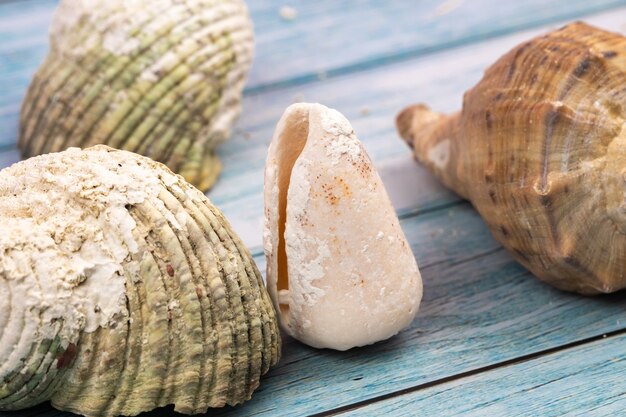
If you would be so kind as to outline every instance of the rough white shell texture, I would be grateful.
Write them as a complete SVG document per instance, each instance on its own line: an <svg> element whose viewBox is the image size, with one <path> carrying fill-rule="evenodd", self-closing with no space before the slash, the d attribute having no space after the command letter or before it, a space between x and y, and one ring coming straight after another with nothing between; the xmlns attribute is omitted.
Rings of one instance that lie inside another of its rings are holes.
<svg viewBox="0 0 626 417"><path fill-rule="evenodd" d="M204 412L207 408L239 403L249 398L259 383L259 376L278 360L280 342L274 310L253 260L219 211L198 190L160 164L130 152L119 151L100 145L83 151L76 148L23 161L0 172L0 350L0 410L22 409L49 400L57 408L91 416L133 415L169 404L184 413Z"/></svg>
<svg viewBox="0 0 626 417"><path fill-rule="evenodd" d="M267 156L265 178L265 222L264 245L267 257L267 284L282 326L288 334L313 347L343 350L372 343L391 337L411 323L418 309L422 294L422 283L416 262L382 182L372 163L349 123L340 113L319 104L294 104L287 109L278 124Z"/></svg>

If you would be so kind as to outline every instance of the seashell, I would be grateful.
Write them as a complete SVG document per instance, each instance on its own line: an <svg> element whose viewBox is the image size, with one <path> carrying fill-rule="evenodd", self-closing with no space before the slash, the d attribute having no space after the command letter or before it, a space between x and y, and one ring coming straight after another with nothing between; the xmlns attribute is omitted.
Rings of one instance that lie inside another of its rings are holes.
<svg viewBox="0 0 626 417"><path fill-rule="evenodd" d="M295 104L287 108L278 124L268 152L265 174L265 212L264 245L267 258L267 286L283 328L291 336L314 347L342 350L365 345L389 338L410 324L417 312L422 295L422 282L416 262L382 182L372 163L347 120L338 112L318 104Z"/></svg>
<svg viewBox="0 0 626 417"><path fill-rule="evenodd" d="M50 400L55 408L91 416L135 415L171 403L181 413L195 413L249 399L262 374L278 361L280 346L279 331L273 307L251 256L220 213L203 194L162 165L141 156L101 145L84 150L74 149L29 159L0 172L0 294L0 403L0 410L17 410Z"/></svg>
<svg viewBox="0 0 626 417"><path fill-rule="evenodd" d="M448 116L433 112L423 105L410 106L397 117L399 134L414 148L415 156L447 186L471 201L488 225L496 239L523 265L539 278L561 289L587 294L612 292L626 287L626 137L623 133L626 99L626 38L582 23L574 23L519 45L487 69L482 80L464 95L462 111Z"/></svg>
<svg viewBox="0 0 626 417"><path fill-rule="evenodd" d="M239 114L242 88L252 59L254 42L251 22L243 0L208 1L204 0L159 0L150 2L150 6L139 0L62 0L54 16L50 32L50 52L31 82L21 110L19 146L24 157L63 150L71 146L84 147L101 144L139 153L163 163L203 191L211 187L222 169L214 150L230 135L230 128Z"/></svg>

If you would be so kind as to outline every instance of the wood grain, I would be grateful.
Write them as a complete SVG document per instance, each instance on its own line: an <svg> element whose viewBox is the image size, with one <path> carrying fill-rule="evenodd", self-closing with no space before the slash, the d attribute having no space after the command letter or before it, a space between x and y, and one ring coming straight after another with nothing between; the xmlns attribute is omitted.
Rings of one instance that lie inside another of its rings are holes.
<svg viewBox="0 0 626 417"><path fill-rule="evenodd" d="M360 415L417 415L416 410L428 410L427 415L447 415L429 411L451 408L450 416L472 411L476 415L557 415L560 409L576 412L574 397L582 395L580 402L589 415L615 415L625 407L618 393L623 366L618 356L626 342L618 336L450 382L458 374L479 372L484 369L626 328L626 300L622 294L590 299L559 292L537 281L506 254L492 238L475 211L439 185L425 170L413 163L407 148L397 137L393 123L395 115L406 103L425 101L438 110L451 111L461 106L462 92L474 84L491 62L516 44L563 21L525 32L518 29L583 15L624 2L602 1L497 2L490 0L470 2L398 2L348 1L292 2L299 14L294 21L281 20L277 11L284 2L249 1L256 24L259 46L242 117L233 139L219 150L226 169L210 197L221 208L253 252L261 271L266 268L260 247L262 206L262 172L267 144L280 114L292 101L318 101L342 111L350 120L374 160L402 219L401 223L421 267L426 293L418 318L410 328L386 342L344 353L314 350L286 337L282 362L266 376L252 400L243 406L212 411L208 415L272 416L322 413L429 385L426 389L353 410ZM0 75L0 147L0 167L18 160L14 146L18 104L32 73L45 53L47 24L54 0L33 0L0 4ZM624 30L626 7L584 19L611 30ZM17 413L0 413L1 417L68 416L44 406ZM513 30L516 34L484 40ZM440 15L426 19L438 6ZM464 47L435 52L458 44ZM162 416L163 410L147 415Z"/></svg>
<svg viewBox="0 0 626 417"><path fill-rule="evenodd" d="M248 4L255 26L257 47L255 60L247 87L247 92L257 92L277 87L298 84L365 69L443 49L466 44L563 19L570 19L626 4L625 0L598 0L591 2L580 0L533 0L521 2L442 0L380 2L375 0L354 0L339 2L328 0L313 2L299 0L289 3L297 10L297 18L290 22L282 18L279 12L285 2L273 0L250 0ZM0 147L15 143L19 106L32 75L46 54L48 26L58 0L25 0L0 4L0 68L2 91L0 95Z"/></svg>
<svg viewBox="0 0 626 417"><path fill-rule="evenodd" d="M210 411L210 416L287 416L319 413L425 384L433 384L461 373L477 370L520 357L622 329L626 323L626 298L620 294L604 297L586 298L558 291L538 281L509 257L491 237L473 209L465 202L444 209L404 219L402 224L420 264L424 282L424 298L418 316L412 326L386 342L344 352L311 349L284 335L283 357L278 367L270 371L262 380L261 386L250 401L241 406ZM259 267L264 268L263 257L256 256ZM156 417L160 415L158 411L146 415Z"/></svg>
<svg viewBox="0 0 626 417"><path fill-rule="evenodd" d="M606 338L601 336L593 342L575 346L555 353L541 355L535 358L467 377L396 397L338 415L354 417L383 415L388 416L465 416L469 417L490 416L526 417L537 416L547 417L570 416L621 416L626 408L626 387L623 382L623 376L626 371L626 355L623 348L626 344L626 335L622 333Z"/></svg>
<svg viewBox="0 0 626 417"><path fill-rule="evenodd" d="M402 1L351 0L339 2L332 0L315 1L298 0L287 2L249 0L249 4L258 32L258 53L250 80L250 91L257 91L280 85L288 85L351 72L442 49L474 42L559 20L571 19L626 4L622 1L608 0L594 1L532 0L521 2L444 0ZM299 14L293 21L283 21L277 12L285 4L290 4Z"/></svg>
<svg viewBox="0 0 626 417"><path fill-rule="evenodd" d="M18 150L17 149L13 149L8 151L0 152L0 167L7 167L20 160L20 155Z"/></svg>
<svg viewBox="0 0 626 417"><path fill-rule="evenodd" d="M424 102L441 111L453 111L461 107L463 93L480 79L484 70L501 55L517 44L550 28L544 28L524 32L464 48L444 52L360 73L307 85L283 89L245 98L243 115L233 139L217 150L225 166L222 176L209 196L226 214L239 234L250 247L257 252L261 242L263 170L267 145L271 139L275 125L286 106L295 100L319 102L339 110L349 119L378 169L400 215L447 204L459 199L439 185L428 172L412 163L409 148L398 138L394 123L396 114L406 105L417 102ZM612 30L620 30L626 22L626 8L590 17L587 21Z"/></svg>

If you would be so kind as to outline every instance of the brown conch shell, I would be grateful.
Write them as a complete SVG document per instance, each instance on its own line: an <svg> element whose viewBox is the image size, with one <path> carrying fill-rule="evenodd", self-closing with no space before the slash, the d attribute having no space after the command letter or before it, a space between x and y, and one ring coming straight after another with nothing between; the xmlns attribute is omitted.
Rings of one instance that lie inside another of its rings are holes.
<svg viewBox="0 0 626 417"><path fill-rule="evenodd" d="M188 414L206 412L207 408L240 403L250 398L261 377L278 359L281 343L274 309L252 258L221 213L202 193L161 164L141 156L101 145L84 150L75 148L26 160L0 171L0 395L0 410L19 410L50 400L55 408L90 416L134 415L173 403L177 411Z"/></svg>
<svg viewBox="0 0 626 417"><path fill-rule="evenodd" d="M522 264L539 278L561 289L587 294L613 292L626 287L626 134L624 130L626 98L626 38L582 23L575 23L519 45L487 69L482 80L464 95L462 111L449 115L438 114L421 105L410 106L397 117L399 134L414 148L416 158L430 169L444 184L471 201L488 225L496 239Z"/></svg>

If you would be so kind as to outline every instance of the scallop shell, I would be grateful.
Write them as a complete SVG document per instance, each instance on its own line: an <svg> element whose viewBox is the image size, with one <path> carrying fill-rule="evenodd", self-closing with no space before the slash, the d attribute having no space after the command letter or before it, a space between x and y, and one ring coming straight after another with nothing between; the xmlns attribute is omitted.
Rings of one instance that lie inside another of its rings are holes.
<svg viewBox="0 0 626 417"><path fill-rule="evenodd" d="M505 55L486 71L482 80L465 94L462 111L448 116L432 112L420 104L409 108L398 116L398 130L415 150L415 156L438 176L444 184L471 201L488 225L496 239L523 265L539 278L561 289L587 294L612 292L626 287L626 136L624 132L626 101L626 38L582 23L576 23L521 44Z"/></svg>
<svg viewBox="0 0 626 417"><path fill-rule="evenodd" d="M205 192L213 183L222 169L214 149L230 135L230 128L240 112L241 91L252 59L253 45L252 26L243 0L159 0L148 3L138 0L62 0L55 14L50 32L50 52L30 83L21 111L19 146L24 157L63 150L72 146L85 147L102 144L139 153L161 162Z"/></svg>
<svg viewBox="0 0 626 417"><path fill-rule="evenodd" d="M410 324L417 312L422 295L422 283L417 264L380 178L349 123L340 113L318 104L294 104L287 109L277 126L267 157L265 176L265 207L266 215L264 245L267 257L267 284L282 326L288 334L313 347L343 350L372 343L389 338Z"/></svg>
<svg viewBox="0 0 626 417"><path fill-rule="evenodd" d="M0 405L0 410L17 410L50 400L55 408L91 416L133 415L172 403L181 413L201 413L210 408L247 401L259 383L259 377L278 361L280 346L278 326L273 307L251 256L220 213L203 194L162 165L135 154L100 145L83 151L76 148L23 161L0 172L0 294Z"/></svg>

